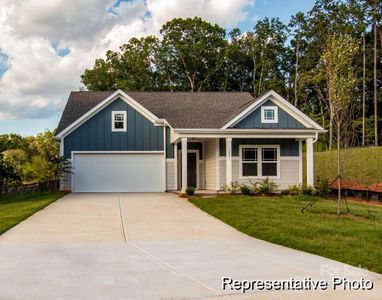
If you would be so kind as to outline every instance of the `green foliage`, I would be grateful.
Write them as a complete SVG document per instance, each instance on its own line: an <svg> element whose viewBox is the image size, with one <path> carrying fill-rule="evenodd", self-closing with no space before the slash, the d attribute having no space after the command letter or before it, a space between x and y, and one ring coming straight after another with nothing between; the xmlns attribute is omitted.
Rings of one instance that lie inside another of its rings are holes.
<svg viewBox="0 0 382 300"><path fill-rule="evenodd" d="M246 185L247 184L242 184L240 187L240 192L245 195L249 195L251 193L251 189L250 186Z"/></svg>
<svg viewBox="0 0 382 300"><path fill-rule="evenodd" d="M177 18L167 22L163 25L160 32L163 37L162 46L166 53L165 57L170 65L179 70L180 75L189 81L185 88L191 91L200 91L210 83L209 80L223 65L225 58L227 43L225 36L225 30L216 24L212 25L198 17L185 19Z"/></svg>
<svg viewBox="0 0 382 300"><path fill-rule="evenodd" d="M257 184L255 190L255 192L262 194L271 194L276 192L278 188L278 185L267 177L267 178L260 180Z"/></svg>
<svg viewBox="0 0 382 300"><path fill-rule="evenodd" d="M156 85L157 76L154 65L156 58L159 45L159 39L153 36L139 38L132 38L125 44L120 47L120 52L110 51L106 52L106 59L97 59L92 69L86 69L84 73L81 77L82 81L89 90L99 91L100 90L114 90L118 89L143 91L153 89Z"/></svg>
<svg viewBox="0 0 382 300"><path fill-rule="evenodd" d="M382 182L382 147L370 147L358 148L341 149L342 167L343 167L342 171L343 179L349 181L359 184L368 186L372 184ZM337 176L336 164L337 162L336 151L327 151L315 153L315 175L321 178L328 178L331 183Z"/></svg>
<svg viewBox="0 0 382 300"><path fill-rule="evenodd" d="M315 181L315 188L317 195L323 198L327 198L331 191L329 184L329 179L327 178L323 178L317 177Z"/></svg>
<svg viewBox="0 0 382 300"><path fill-rule="evenodd" d="M305 184L301 186L301 190L302 194L309 196L312 196L316 194L315 188L311 186L307 185L305 185Z"/></svg>
<svg viewBox="0 0 382 300"><path fill-rule="evenodd" d="M224 185L222 188L223 191L226 192L230 193L231 194L235 194L239 192L241 188L241 186L239 182L237 181L232 181L234 182L230 182L232 183L228 185Z"/></svg>
<svg viewBox="0 0 382 300"><path fill-rule="evenodd" d="M289 195L293 195L293 196L302 194L301 185L301 184L297 185L293 185L288 187L288 191L287 189Z"/></svg>
<svg viewBox="0 0 382 300"><path fill-rule="evenodd" d="M24 172L24 168L27 163L29 159L28 155L25 150L21 149L10 149L3 152L3 158L6 163L13 167L14 170L17 175L21 178L25 175Z"/></svg>
<svg viewBox="0 0 382 300"><path fill-rule="evenodd" d="M82 81L88 90L113 90L120 88L127 90L168 91L245 91L257 96L268 89L274 89L325 128L329 133L320 135L317 145L317 150L325 150L332 147L335 141L336 128L335 117L344 116L340 129L342 133L341 146L349 147L361 144L362 130L363 64L363 51L355 50L356 44L365 38L365 102L366 144L372 144L374 139L373 108L373 64L374 42L373 21L380 25L382 18L382 1L369 1L347 0L342 1L316 0L311 10L306 13L299 12L293 16L287 26L276 18L265 18L256 22L253 29L245 33L234 27L227 37L224 29L218 25L207 22L197 17L184 19L176 18L162 25L160 38L150 36L142 38L133 38L121 47L119 51L107 51L105 59L97 59L93 67L86 70L82 76ZM377 42L377 78L382 78L382 58L381 43ZM341 103L347 103L347 109L334 110ZM380 29L377 33L378 42L381 38ZM377 92L380 94L378 81Z"/></svg>
<svg viewBox="0 0 382 300"><path fill-rule="evenodd" d="M195 188L193 187L187 187L185 191L188 196L193 196L195 193Z"/></svg>
<svg viewBox="0 0 382 300"><path fill-rule="evenodd" d="M19 174L18 174L16 169L9 163L4 159L4 155L0 153L0 186L5 185L16 183L19 183L21 179Z"/></svg>
<svg viewBox="0 0 382 300"><path fill-rule="evenodd" d="M0 135L0 144L3 148L3 152L1 158L3 184L7 178L8 184L17 181L29 182L51 180L57 180L62 174L71 172L71 166L68 160L59 156L59 143L53 139L54 135L54 131L46 131L35 136L22 137L17 135Z"/></svg>

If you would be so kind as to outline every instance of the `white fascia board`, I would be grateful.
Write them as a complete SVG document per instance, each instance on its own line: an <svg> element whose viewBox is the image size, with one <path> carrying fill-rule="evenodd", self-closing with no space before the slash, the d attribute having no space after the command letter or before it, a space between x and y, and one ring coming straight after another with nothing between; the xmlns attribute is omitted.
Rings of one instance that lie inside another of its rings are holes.
<svg viewBox="0 0 382 300"><path fill-rule="evenodd" d="M251 134L257 133L264 134L264 133L268 134L279 133L283 134L290 133L315 133L318 131L315 129L243 129L239 128L219 129L189 129L186 128L182 129L173 129L174 133L180 134L184 134L195 133L195 134L202 133L226 134L234 134L238 133Z"/></svg>
<svg viewBox="0 0 382 300"><path fill-rule="evenodd" d="M292 139L298 139L315 138L317 131L313 130L281 130L277 131L263 130L246 130L210 130L210 131L188 132L175 132L171 137L171 143L178 142L182 137L189 138L197 138L201 139L210 138L216 139L221 138L269 138Z"/></svg>
<svg viewBox="0 0 382 300"><path fill-rule="evenodd" d="M144 107L131 97L121 90L118 90L105 99L86 113L59 133L55 135L55 139L59 139L67 135L104 108L109 104L118 98L120 98L123 100L134 109L139 112L153 123L158 123L160 119Z"/></svg>
<svg viewBox="0 0 382 300"><path fill-rule="evenodd" d="M306 127L312 127L318 131L323 133L327 131L302 112L276 92L272 90L265 94L251 105L223 126L222 129L226 129L231 126L235 124L244 118L260 106L267 100L271 97L271 99L289 114L294 117Z"/></svg>

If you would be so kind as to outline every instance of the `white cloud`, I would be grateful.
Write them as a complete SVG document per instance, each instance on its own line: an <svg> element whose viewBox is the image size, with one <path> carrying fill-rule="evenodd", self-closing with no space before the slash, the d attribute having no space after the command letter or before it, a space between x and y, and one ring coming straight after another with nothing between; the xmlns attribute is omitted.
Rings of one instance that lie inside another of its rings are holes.
<svg viewBox="0 0 382 300"><path fill-rule="evenodd" d="M160 26L163 23L175 17L190 17L199 16L211 22L215 22L222 26L234 26L239 22L244 20L247 16L245 9L248 5L252 5L253 1L243 0L185 0L181 1L175 0L147 0L147 5L152 15L154 23Z"/></svg>
<svg viewBox="0 0 382 300"><path fill-rule="evenodd" d="M247 18L245 9L254 0L140 0L121 2L119 6L113 7L114 0L0 0L0 50L8 56L7 64L9 68L0 79L0 119L19 118L45 118L61 112L70 91L76 90L81 86L80 75L94 63L95 58L103 56L107 49L116 49L131 37L158 33L162 24L175 17L188 17L199 16L211 22L230 27ZM57 55L57 49L70 49L69 54L63 57Z"/></svg>

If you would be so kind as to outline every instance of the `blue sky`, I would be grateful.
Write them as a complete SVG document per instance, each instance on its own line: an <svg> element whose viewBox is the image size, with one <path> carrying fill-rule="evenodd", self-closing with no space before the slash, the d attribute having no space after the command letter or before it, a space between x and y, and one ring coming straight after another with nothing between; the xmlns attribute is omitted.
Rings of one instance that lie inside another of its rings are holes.
<svg viewBox="0 0 382 300"><path fill-rule="evenodd" d="M201 17L226 27L228 32L232 27L238 27L243 31L252 30L257 20L267 17L278 17L285 23L289 22L290 16L300 11L307 12L313 7L315 0L256 0L254 6L252 0L224 0L229 4L226 11L219 10L220 14L213 11L205 12L208 2L204 0L179 0L171 3L165 0L151 0L149 4L142 0L119 1L113 8L113 14L117 18L103 17L94 21L94 15L111 10L103 4L108 0L100 0L95 6L92 0L62 0L51 6L45 15L40 13L39 1L29 0L29 6L15 7L15 18L19 18L17 23L7 19L0 27L7 25L8 31L0 32L0 133L17 133L24 136L55 128L58 122L70 90L77 90L80 86L80 75L86 67L90 67L96 57L100 57L109 48L116 48L131 36L155 33L159 30L143 21L147 16L153 20L152 24L161 23L168 18L188 16L191 7L197 3L204 3L200 11ZM67 12L70 18L62 19L62 10L71 7ZM248 17L242 22L243 11ZM173 15L165 15L166 11L171 11ZM0 18L2 8L7 9L0 4ZM8 12L10 19L13 14ZM25 51L19 51L23 46ZM31 15L38 16L31 19Z"/></svg>

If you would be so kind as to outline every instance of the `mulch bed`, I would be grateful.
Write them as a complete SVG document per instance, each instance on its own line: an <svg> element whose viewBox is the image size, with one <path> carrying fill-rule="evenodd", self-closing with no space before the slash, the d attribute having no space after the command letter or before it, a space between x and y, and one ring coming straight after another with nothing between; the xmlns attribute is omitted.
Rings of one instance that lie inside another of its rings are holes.
<svg viewBox="0 0 382 300"><path fill-rule="evenodd" d="M369 186L356 183L356 182L349 180L341 180L341 188L344 189L349 189L359 191L371 191L379 193L382 193L382 182L378 183L375 183ZM335 189L337 189L338 185L337 180L330 185L330 188Z"/></svg>

